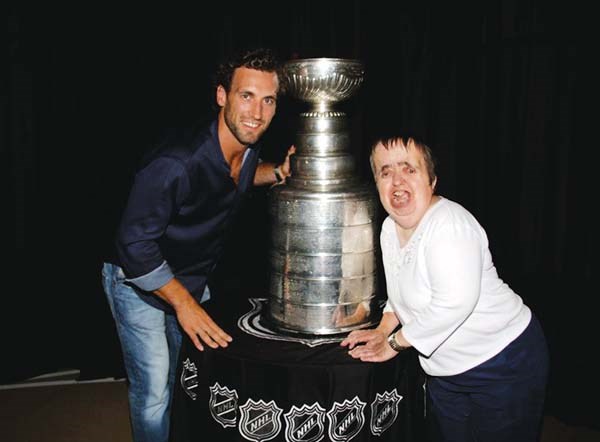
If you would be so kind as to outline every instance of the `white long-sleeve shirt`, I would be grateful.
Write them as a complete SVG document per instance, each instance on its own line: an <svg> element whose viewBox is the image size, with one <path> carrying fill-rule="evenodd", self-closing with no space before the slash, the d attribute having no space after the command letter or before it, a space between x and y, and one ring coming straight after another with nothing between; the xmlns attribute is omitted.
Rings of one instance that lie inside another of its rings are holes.
<svg viewBox="0 0 600 442"><path fill-rule="evenodd" d="M499 278L493 263L486 233L474 217L463 206L442 197L426 212L409 241L404 247L400 247L394 221L389 217L384 220L380 237L387 286L388 300L384 312L394 311L401 323L403 336L419 351L421 364L425 372L431 375L444 376L459 374L478 365L496 355L526 328L531 318L531 311L514 291Z"/></svg>

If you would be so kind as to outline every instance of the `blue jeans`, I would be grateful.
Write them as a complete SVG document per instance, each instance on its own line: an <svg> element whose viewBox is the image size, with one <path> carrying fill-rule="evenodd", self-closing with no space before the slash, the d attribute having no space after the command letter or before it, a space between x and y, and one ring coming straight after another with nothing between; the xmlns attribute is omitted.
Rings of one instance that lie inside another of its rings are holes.
<svg viewBox="0 0 600 442"><path fill-rule="evenodd" d="M531 321L522 334L501 351L498 355L463 373L454 376L436 377L429 377L427 383L427 415L430 425L430 440L464 442L469 441L492 442L533 442L538 440L543 416L546 384L548 376L549 360L547 345L541 326L533 314Z"/></svg>
<svg viewBox="0 0 600 442"><path fill-rule="evenodd" d="M176 317L153 307L142 300L131 287L125 284L125 277L121 268L115 265L104 263L102 271L103 285L115 322L122 349L125 368L128 380L128 395L133 438L134 442L157 442L168 441L169 431L169 415L178 354L182 338Z"/></svg>

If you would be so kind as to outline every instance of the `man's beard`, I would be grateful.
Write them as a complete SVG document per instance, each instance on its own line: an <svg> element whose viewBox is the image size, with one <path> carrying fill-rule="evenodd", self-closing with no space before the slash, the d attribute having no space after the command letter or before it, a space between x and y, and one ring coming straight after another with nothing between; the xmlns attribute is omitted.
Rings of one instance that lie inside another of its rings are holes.
<svg viewBox="0 0 600 442"><path fill-rule="evenodd" d="M227 126L233 135L237 140L241 144L246 146L252 144L256 143L260 138L264 130L260 132L254 132L251 134L245 134L243 128L235 124L233 120L230 116L227 110L224 113L224 120Z"/></svg>

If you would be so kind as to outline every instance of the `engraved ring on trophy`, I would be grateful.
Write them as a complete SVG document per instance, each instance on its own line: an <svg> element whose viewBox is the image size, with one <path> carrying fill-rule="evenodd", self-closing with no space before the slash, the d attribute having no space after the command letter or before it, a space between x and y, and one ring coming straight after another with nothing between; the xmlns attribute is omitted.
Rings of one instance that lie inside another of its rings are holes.
<svg viewBox="0 0 600 442"><path fill-rule="evenodd" d="M335 109L335 104L351 97L359 89L364 77L363 64L357 60L326 58L291 60L285 64L282 78L290 95L311 105L309 111L301 113L295 144L296 152L290 163L292 175L285 186L274 186L269 197L269 213L271 224L270 274L268 308L264 320L278 331L297 334L328 335L346 332L373 324L377 314L376 243L375 223L378 205L376 193L371 185L361 183L358 177L355 161L350 150L350 138L346 114Z"/></svg>

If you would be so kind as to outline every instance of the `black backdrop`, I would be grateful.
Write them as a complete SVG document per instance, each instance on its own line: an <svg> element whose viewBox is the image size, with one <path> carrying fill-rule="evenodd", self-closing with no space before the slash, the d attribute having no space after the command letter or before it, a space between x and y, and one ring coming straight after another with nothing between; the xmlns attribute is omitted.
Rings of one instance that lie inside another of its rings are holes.
<svg viewBox="0 0 600 442"><path fill-rule="evenodd" d="M577 9L576 4L510 0L464 3L337 1L224 2L211 6L142 6L73 5L69 7L9 5L5 22L8 35L1 126L3 267L2 382L64 368L80 368L85 378L121 375L122 369L113 323L100 286L101 252L109 241L137 160L163 131L212 117L214 99L209 79L218 57L250 43L274 47L283 58L325 57L360 58L366 65L365 83L357 95L342 105L352 119L352 147L365 178L369 180L365 136L382 125L406 126L424 135L440 161L438 191L470 208L487 230L499 274L533 307L548 332L553 361L548 408L565 419L591 424L600 420L580 404L588 397L598 397L598 380L587 375L593 321L597 316L590 307L598 290L592 288L592 248L591 187L593 138L584 135L589 127L586 103L592 85L586 78L589 11ZM265 189L257 189L247 204L217 276L226 289L241 296L264 296L269 232ZM295 118L302 105L284 97L265 141L264 159L279 161L293 139Z"/></svg>

